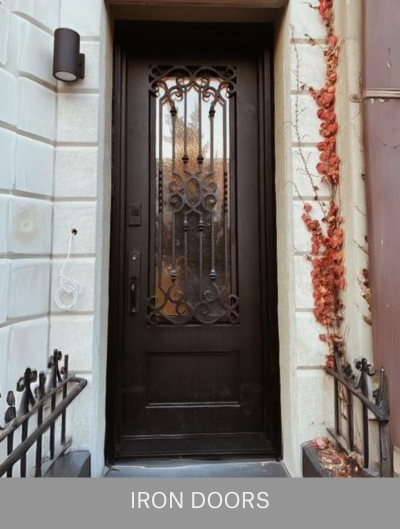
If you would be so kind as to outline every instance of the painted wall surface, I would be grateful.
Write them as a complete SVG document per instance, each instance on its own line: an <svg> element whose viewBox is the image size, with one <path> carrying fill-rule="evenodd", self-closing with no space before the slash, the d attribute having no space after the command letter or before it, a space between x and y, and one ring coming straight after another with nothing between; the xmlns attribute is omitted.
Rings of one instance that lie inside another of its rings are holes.
<svg viewBox="0 0 400 529"><path fill-rule="evenodd" d="M3 0L0 7L0 294L0 344L0 382L5 388L23 372L28 363L42 369L50 351L56 347L70 355L71 369L89 379L89 385L75 405L71 425L75 448L88 448L92 451L94 475L100 475L104 467L104 453L110 204L111 186L112 13L102 0ZM318 336L325 331L315 323L309 261L310 236L301 220L303 199L313 199L314 192L305 172L302 153L312 174L317 163L320 135L315 103L302 85L323 86L325 70L322 47L326 33L317 11L302 0L291 0L277 27L275 73L276 95L276 164L279 289L279 311L284 459L293 475L300 475L301 443L322 435L332 423L332 384L324 372L326 350ZM86 79L69 86L52 80L52 32L58 26L71 27L81 34L87 69ZM66 273L82 282L83 292L75 309L68 313L60 311L53 300L59 272L66 254L71 228L79 231L73 242L71 263ZM354 340L363 332L357 320ZM355 278L350 287L354 293L359 287ZM328 196L321 187L320 200ZM257 7L266 6L269 2L256 2ZM232 0L229 5L246 5Z"/></svg>

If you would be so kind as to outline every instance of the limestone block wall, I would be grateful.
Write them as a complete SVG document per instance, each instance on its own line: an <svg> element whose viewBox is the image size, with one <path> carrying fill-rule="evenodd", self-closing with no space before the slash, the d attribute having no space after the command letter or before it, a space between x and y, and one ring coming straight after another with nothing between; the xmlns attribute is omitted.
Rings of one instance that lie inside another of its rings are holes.
<svg viewBox="0 0 400 529"><path fill-rule="evenodd" d="M93 413L90 388L94 345L93 317L95 304L95 270L97 195L99 108L100 15L105 4L100 0L1 0L0 5L0 385L2 396L0 400L0 420L3 425L6 393L15 389L15 383L28 365L45 371L48 356L55 347L70 355L71 369L89 379L89 387L74 406L69 417L75 448L88 448L93 438L91 430ZM54 29L61 26L73 28L82 34L81 51L87 55L86 79L71 86L56 82L52 74ZM66 272L84 285L78 304L72 313L62 313L53 300L58 286L58 275L67 253L70 234L73 228L78 230L72 249L72 260Z"/></svg>
<svg viewBox="0 0 400 529"><path fill-rule="evenodd" d="M309 176L320 187L319 200L326 201L329 197L328 190L321 185L315 169L319 155L316 144L321 141L316 104L303 85L321 87L325 82L325 66L323 54L323 47L326 31L317 11L301 0L292 0L278 29L275 64L276 122L276 167L278 258L279 315L281 358L281 389L284 452L290 460L291 470L295 476L300 472L300 446L304 442L326 434L326 427L332 424L331 382L324 372L326 347L318 337L326 331L316 321L313 313L314 303L311 279L311 264L307 258L311 250L311 238L302 220L304 200L314 203L313 211L318 212L318 206L314 201L315 195ZM315 7L318 2L314 1L310 4Z"/></svg>
<svg viewBox="0 0 400 529"><path fill-rule="evenodd" d="M100 124L100 104L99 91L100 81L101 15L105 5L99 0L60 0L60 27L74 28L81 36L81 50L86 56L86 70L85 79L72 84L57 83L58 103L54 177L55 181L54 194L55 198L54 215L52 289L50 336L50 348L56 347L69 352L72 370L88 379L89 385L74 406L78 411L71 414L74 443L75 448L92 448L91 444L96 435L91 429L98 424L93 412L92 378L93 366L98 367L98 352L94 347L94 314L99 305L96 299L95 276L98 223L98 173L99 167L98 148ZM72 228L78 230L72 244L72 257L66 273L81 282L83 289L76 307L69 313L60 310L54 302L54 294L58 286L57 279L65 258Z"/></svg>
<svg viewBox="0 0 400 529"><path fill-rule="evenodd" d="M53 31L59 24L59 0L1 0L0 5L0 381L3 397L0 401L0 419L3 424L4 412L4 398L7 390L15 389L15 384L28 365L40 369L45 369L49 348L50 312L51 258L53 241L54 175L57 113L56 83L52 76Z"/></svg>

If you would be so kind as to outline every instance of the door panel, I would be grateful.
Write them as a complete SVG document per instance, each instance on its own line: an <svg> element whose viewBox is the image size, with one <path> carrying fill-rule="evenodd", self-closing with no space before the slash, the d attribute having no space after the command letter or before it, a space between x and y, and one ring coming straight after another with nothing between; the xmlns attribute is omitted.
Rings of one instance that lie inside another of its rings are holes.
<svg viewBox="0 0 400 529"><path fill-rule="evenodd" d="M276 423L270 418L279 411L275 382L271 383L278 348L265 326L266 308L276 310L273 287L268 301L263 295L267 273L266 261L264 179L264 80L270 81L264 65L265 42L244 46L215 45L227 28L204 43L201 28L193 27L184 47L178 29L170 39L159 30L151 40L132 31L122 32L116 54L116 147L118 180L113 200L113 237L110 303L110 353L111 374L108 389L112 418L111 451L116 458L149 455L235 453L278 453ZM274 261L274 249L272 245L267 256ZM189 35L187 26L181 34Z"/></svg>

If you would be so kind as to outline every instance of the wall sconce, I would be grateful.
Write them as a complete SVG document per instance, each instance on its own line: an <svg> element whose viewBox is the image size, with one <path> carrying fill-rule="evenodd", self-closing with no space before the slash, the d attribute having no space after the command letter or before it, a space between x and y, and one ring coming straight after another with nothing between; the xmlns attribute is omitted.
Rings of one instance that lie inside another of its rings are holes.
<svg viewBox="0 0 400 529"><path fill-rule="evenodd" d="M60 28L55 31L54 38L54 52L53 75L56 79L65 82L74 82L85 77L85 55L80 53L80 35L74 30L64 28Z"/></svg>

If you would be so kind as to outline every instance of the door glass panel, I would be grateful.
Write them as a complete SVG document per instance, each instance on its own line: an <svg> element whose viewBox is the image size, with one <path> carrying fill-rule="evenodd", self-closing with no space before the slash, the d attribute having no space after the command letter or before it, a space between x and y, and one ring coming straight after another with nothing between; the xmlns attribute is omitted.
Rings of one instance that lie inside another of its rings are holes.
<svg viewBox="0 0 400 529"><path fill-rule="evenodd" d="M153 324L197 324L234 323L238 322L238 300L236 287L234 247L235 195L233 154L234 148L234 126L236 91L235 68L171 67L153 67L150 76L150 96L154 111L155 130L153 135L155 159L153 166L156 172L152 176L156 182L155 205L155 225L154 294L149 300L149 322Z"/></svg>

